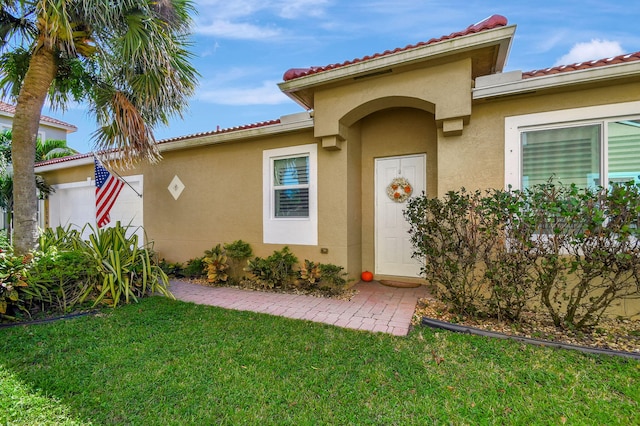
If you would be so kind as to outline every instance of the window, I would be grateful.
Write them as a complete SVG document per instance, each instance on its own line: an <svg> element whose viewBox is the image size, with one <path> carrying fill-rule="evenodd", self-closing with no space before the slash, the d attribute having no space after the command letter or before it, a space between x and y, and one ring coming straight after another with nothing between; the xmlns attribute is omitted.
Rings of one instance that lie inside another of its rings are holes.
<svg viewBox="0 0 640 426"><path fill-rule="evenodd" d="M621 104L583 108L505 118L505 185L517 189L522 189L545 182L551 178L555 181L565 184L573 183L581 187L605 186L612 182L623 182L634 181L640 184L640 101Z"/></svg>
<svg viewBox="0 0 640 426"><path fill-rule="evenodd" d="M299 146L268 150L263 151L263 239L265 243L284 244L317 245L317 144Z"/></svg>
<svg viewBox="0 0 640 426"><path fill-rule="evenodd" d="M274 193L274 217L278 218L289 217L309 218L309 155L302 156L285 158L272 159L273 163L274 181L273 189Z"/></svg>
<svg viewBox="0 0 640 426"><path fill-rule="evenodd" d="M600 124L553 129L524 131L521 133L522 153L522 188L547 182L551 176L556 181L568 184L573 183L581 187L591 186L598 183L600 164L600 138L601 128Z"/></svg>

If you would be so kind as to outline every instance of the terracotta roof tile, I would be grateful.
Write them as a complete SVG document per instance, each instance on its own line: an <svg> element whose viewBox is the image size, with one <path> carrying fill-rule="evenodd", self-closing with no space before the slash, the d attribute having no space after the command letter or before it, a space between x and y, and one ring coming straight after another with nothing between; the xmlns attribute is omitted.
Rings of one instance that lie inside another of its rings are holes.
<svg viewBox="0 0 640 426"><path fill-rule="evenodd" d="M60 158L56 158L36 163L34 167L37 167L55 164L62 163L74 160L91 157L93 156L93 153L88 153L84 154L78 154L70 156Z"/></svg>
<svg viewBox="0 0 640 426"><path fill-rule="evenodd" d="M603 59L558 66L544 69L523 72L522 77L524 79L545 76L562 73L590 69L612 65L637 61L640 61L640 52L636 52Z"/></svg>
<svg viewBox="0 0 640 426"><path fill-rule="evenodd" d="M40 120L44 122L56 125L73 129L77 131L77 126L73 125L51 117L41 115ZM15 106L4 102L0 101L0 112L7 113L13 115L15 114Z"/></svg>
<svg viewBox="0 0 640 426"><path fill-rule="evenodd" d="M280 123L280 119L275 119L273 120L255 123L222 129L219 128L214 131L203 132L199 133L176 137L162 140L157 143L161 144L194 138L198 137L207 136L226 133L263 127Z"/></svg>
<svg viewBox="0 0 640 426"><path fill-rule="evenodd" d="M360 58L355 59L341 63L332 64L324 66L317 66L306 68L293 68L288 70L284 73L283 80L287 81L313 74L338 68L349 65L366 61L400 52L406 51L420 47L472 34L499 27L506 26L508 22L504 16L498 15L493 15L478 23L471 25L464 30L437 38L433 38L425 42L420 42L413 45L408 45L402 48L397 48L393 50L388 50L382 53L378 53Z"/></svg>

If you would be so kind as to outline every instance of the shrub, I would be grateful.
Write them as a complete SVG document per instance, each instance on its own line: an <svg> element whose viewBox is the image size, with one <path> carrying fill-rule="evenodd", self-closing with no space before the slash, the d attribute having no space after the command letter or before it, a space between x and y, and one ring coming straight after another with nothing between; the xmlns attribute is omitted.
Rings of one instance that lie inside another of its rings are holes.
<svg viewBox="0 0 640 426"><path fill-rule="evenodd" d="M4 232L0 232L0 249L3 253L9 250L11 246L10 242L6 233Z"/></svg>
<svg viewBox="0 0 640 426"><path fill-rule="evenodd" d="M217 283L226 282L228 278L227 270L229 266L227 262L226 252L220 243L210 250L205 251L205 255L203 259L205 271L207 275L207 281L211 283Z"/></svg>
<svg viewBox="0 0 640 426"><path fill-rule="evenodd" d="M39 303L43 311L65 312L80 300L96 282L97 272L90 259L86 254L80 251L58 251L55 246L51 246L44 252L36 252L31 268L27 271L27 280L30 288L37 288L41 289L40 293L33 295L32 303Z"/></svg>
<svg viewBox="0 0 640 426"><path fill-rule="evenodd" d="M20 291L29 286L26 280L27 271L33 259L32 255L18 256L14 256L11 251L5 252L0 252L0 317L11 320L15 320L18 313L23 312L28 314L28 310L26 306L29 296Z"/></svg>
<svg viewBox="0 0 640 426"><path fill-rule="evenodd" d="M161 259L158 265L167 276L179 278L184 276L183 272L185 267L182 263L178 262L174 263L168 262L164 259Z"/></svg>
<svg viewBox="0 0 640 426"><path fill-rule="evenodd" d="M59 251L78 250L82 242L82 236L81 232L68 226L64 227L59 226L55 228L48 228L42 231L38 240L38 249L43 252L48 252L52 247Z"/></svg>
<svg viewBox="0 0 640 426"><path fill-rule="evenodd" d="M310 261L305 259L304 263L298 272L298 278L295 282L296 286L302 288L312 288L317 287L320 281L322 276L320 268L320 264Z"/></svg>
<svg viewBox="0 0 640 426"><path fill-rule="evenodd" d="M487 231L483 218L482 205L482 196L480 192L468 193L463 189L459 192L450 191L443 199L427 198L424 194L410 200L404 213L410 224L410 236L414 250L413 257L421 261L421 273L428 280L437 285L438 291L442 298L452 304L454 310L459 313L473 315L484 309L485 303L485 293L489 286L485 272L483 261L490 253L494 252L497 244L494 231Z"/></svg>
<svg viewBox="0 0 640 426"><path fill-rule="evenodd" d="M331 294L339 293L343 291L345 286L349 282L347 274L342 266L331 264L319 264L320 273L321 277L320 288Z"/></svg>
<svg viewBox="0 0 640 426"><path fill-rule="evenodd" d="M449 301L459 314L477 314L481 312L516 320L534 297L549 314L557 327L582 328L596 325L609 306L623 298L640 297L640 186L630 183L603 188L578 189L575 185L565 186L549 182L520 191L492 191L483 196L478 192L471 194L464 191L448 193L443 199L427 199L424 195L410 200L405 215L410 223L410 232L415 257L423 261L422 274L438 286L443 298Z"/></svg>
<svg viewBox="0 0 640 426"><path fill-rule="evenodd" d="M255 257L254 259L248 261L247 266L245 270L253 274L258 284L266 288L273 288L277 287L288 288L291 284L295 275L293 268L298 262L298 259L290 252L289 248L285 246L281 251L274 251L272 255L266 258Z"/></svg>
<svg viewBox="0 0 640 426"><path fill-rule="evenodd" d="M202 256L199 258L195 258L188 260L186 266L181 271L183 276L187 278L199 278L203 276L204 272L205 264Z"/></svg>
<svg viewBox="0 0 640 426"><path fill-rule="evenodd" d="M91 228L93 232L87 241L82 244L81 249L88 255L97 271L98 277L98 282L95 287L95 291L87 291L80 300L80 302L86 299L94 301L94 306L101 302L114 307L123 302L127 303L138 300L142 296L157 293L172 297L168 289L168 277L152 259L153 253L150 245L142 246L139 242L137 236L130 227L123 227L118 221L114 227L95 229Z"/></svg>
<svg viewBox="0 0 640 426"><path fill-rule="evenodd" d="M526 252L530 261L526 271L536 283L540 302L546 309L557 327L580 328L596 325L605 312L614 302L626 297L638 297L640 293L640 242L639 238L640 196L640 186L630 183L613 185L609 188L592 188L580 189L574 185L564 186L548 182L523 191L514 191L514 198L521 208L514 210L510 218L512 225L509 229L509 241L515 249Z"/></svg>
<svg viewBox="0 0 640 426"><path fill-rule="evenodd" d="M246 261L254 254L250 245L242 240L237 240L235 241L224 245L228 257L229 273L229 278L234 282L240 282L244 277L244 265L246 265Z"/></svg>
<svg viewBox="0 0 640 426"><path fill-rule="evenodd" d="M319 289L331 294L339 293L343 290L348 281L346 272L343 272L343 267L331 264L315 263L306 259L298 272L298 279L295 281L296 287L309 290L314 289Z"/></svg>

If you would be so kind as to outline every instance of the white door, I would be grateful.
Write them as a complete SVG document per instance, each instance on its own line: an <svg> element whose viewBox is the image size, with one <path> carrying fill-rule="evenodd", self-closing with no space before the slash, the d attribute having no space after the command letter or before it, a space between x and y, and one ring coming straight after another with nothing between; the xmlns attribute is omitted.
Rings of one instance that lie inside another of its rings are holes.
<svg viewBox="0 0 640 426"><path fill-rule="evenodd" d="M55 192L49 196L49 213L50 225L53 229L58 226L64 227L68 226L80 230L88 223L96 229L95 180L89 179L85 181L66 184L54 185ZM120 221L122 226L131 226L131 230L138 234L140 243L144 243L143 220L143 199L137 194L142 194L143 182L142 175L125 177L129 185L124 186L110 212L111 221L106 226L114 226L116 221ZM87 238L91 231L88 227L84 229L83 237Z"/></svg>
<svg viewBox="0 0 640 426"><path fill-rule="evenodd" d="M412 253L412 247L409 234L409 224L405 219L403 213L408 201L404 199L409 188L401 184L409 183L412 197L420 195L426 190L426 154L420 154L398 157L381 158L375 160L375 272L378 274L411 277L419 277L420 269L420 263L411 257ZM397 182L401 185L395 190L391 185L397 186Z"/></svg>

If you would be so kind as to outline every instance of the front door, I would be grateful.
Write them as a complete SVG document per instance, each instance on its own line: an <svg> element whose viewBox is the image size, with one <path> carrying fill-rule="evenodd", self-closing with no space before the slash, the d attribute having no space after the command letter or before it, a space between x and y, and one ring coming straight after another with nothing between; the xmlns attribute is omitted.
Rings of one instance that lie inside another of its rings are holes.
<svg viewBox="0 0 640 426"><path fill-rule="evenodd" d="M411 277L418 277L420 272L420 263L411 257L412 253L412 247L408 231L410 226L404 217L403 212L407 204L408 198L420 195L426 190L426 154L421 154L396 157L381 158L375 160L375 270L376 274Z"/></svg>

